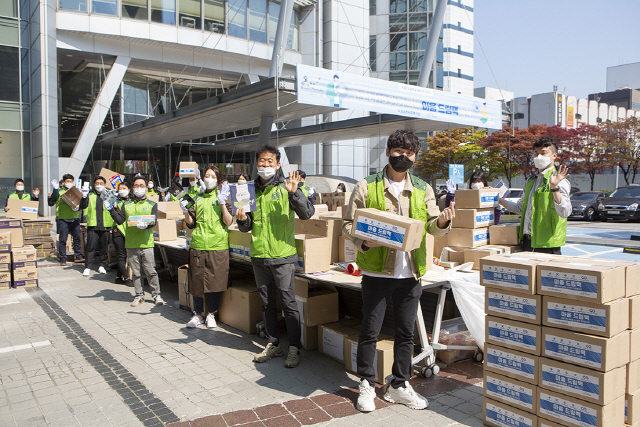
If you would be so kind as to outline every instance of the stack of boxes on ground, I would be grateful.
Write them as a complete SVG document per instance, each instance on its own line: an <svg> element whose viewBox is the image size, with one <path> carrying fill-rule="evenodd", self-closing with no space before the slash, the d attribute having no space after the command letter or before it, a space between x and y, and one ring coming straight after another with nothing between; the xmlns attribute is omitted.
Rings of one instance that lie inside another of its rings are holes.
<svg viewBox="0 0 640 427"><path fill-rule="evenodd" d="M51 234L52 230L52 223L47 220L22 220L22 226L24 245L34 246L36 253L36 258L56 257L57 250L55 241Z"/></svg>
<svg viewBox="0 0 640 427"><path fill-rule="evenodd" d="M444 267L453 267L464 263L473 262L473 269L479 269L481 259L487 256L504 253L516 252L518 248L518 224L493 225L495 220L494 208L498 206L498 189L487 188L479 190L456 190L455 199L456 216L453 221L451 231L445 236L436 238L434 253L440 260Z"/></svg>
<svg viewBox="0 0 640 427"><path fill-rule="evenodd" d="M38 286L38 278L36 249L30 245L24 245L22 220L17 219L0 220L0 288L4 289L12 287L14 288L25 287L34 287Z"/></svg>
<svg viewBox="0 0 640 427"><path fill-rule="evenodd" d="M640 263L519 252L515 254L494 255L481 260L481 282L485 287L486 334L483 420L487 425L504 427L521 426L617 427L625 425L640 426Z"/></svg>

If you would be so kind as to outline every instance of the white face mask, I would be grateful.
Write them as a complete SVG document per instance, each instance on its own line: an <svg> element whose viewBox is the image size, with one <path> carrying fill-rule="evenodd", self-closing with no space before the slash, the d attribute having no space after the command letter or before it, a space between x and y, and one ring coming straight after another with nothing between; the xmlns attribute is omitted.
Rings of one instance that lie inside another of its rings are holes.
<svg viewBox="0 0 640 427"><path fill-rule="evenodd" d="M20 185L22 186L18 186L14 187L16 188L16 191L24 191L24 186Z"/></svg>
<svg viewBox="0 0 640 427"><path fill-rule="evenodd" d="M119 190L119 196L122 198L126 198L129 194L129 190Z"/></svg>
<svg viewBox="0 0 640 427"><path fill-rule="evenodd" d="M141 198L145 196L146 192L144 188L135 188L134 190L134 194L137 198Z"/></svg>
<svg viewBox="0 0 640 427"><path fill-rule="evenodd" d="M189 183L191 187L195 187L198 183L197 180L193 180L195 181L189 181Z"/></svg>
<svg viewBox="0 0 640 427"><path fill-rule="evenodd" d="M102 193L100 192L104 191L105 187L101 185L97 185L96 184L95 189L98 193Z"/></svg>
<svg viewBox="0 0 640 427"><path fill-rule="evenodd" d="M539 155L533 158L535 167L540 170L543 170L547 168L552 163L552 159L551 158L546 156Z"/></svg>
<svg viewBox="0 0 640 427"><path fill-rule="evenodd" d="M152 183L148 183L148 188L150 189L154 188L154 184Z"/></svg>
<svg viewBox="0 0 640 427"><path fill-rule="evenodd" d="M275 175L276 171L276 169L272 167L259 167L258 170L258 175L262 178L266 180L270 179L271 178Z"/></svg>
<svg viewBox="0 0 640 427"><path fill-rule="evenodd" d="M475 190L479 190L484 188L484 184L481 182L476 182L471 184L471 188Z"/></svg>
<svg viewBox="0 0 640 427"><path fill-rule="evenodd" d="M69 189L73 187L75 185L72 183L66 183L64 184L65 188Z"/></svg>
<svg viewBox="0 0 640 427"><path fill-rule="evenodd" d="M342 189L338 189L337 188L336 192L340 193L344 191Z"/></svg>
<svg viewBox="0 0 640 427"><path fill-rule="evenodd" d="M244 180L238 180L238 182L236 183L241 184L246 184L247 182L247 181L243 179Z"/></svg>
<svg viewBox="0 0 640 427"><path fill-rule="evenodd" d="M214 189L217 185L217 179L213 178L204 178L204 181L203 179L206 189L209 190Z"/></svg>

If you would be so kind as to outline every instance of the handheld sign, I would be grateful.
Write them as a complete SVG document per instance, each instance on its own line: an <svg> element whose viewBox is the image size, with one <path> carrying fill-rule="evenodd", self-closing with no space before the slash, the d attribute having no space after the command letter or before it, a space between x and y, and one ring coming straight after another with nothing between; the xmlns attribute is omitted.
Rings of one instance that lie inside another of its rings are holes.
<svg viewBox="0 0 640 427"><path fill-rule="evenodd" d="M256 211L256 207L255 186L253 181L240 184L229 184L232 210L234 216L238 208L244 208L244 212L252 212Z"/></svg>

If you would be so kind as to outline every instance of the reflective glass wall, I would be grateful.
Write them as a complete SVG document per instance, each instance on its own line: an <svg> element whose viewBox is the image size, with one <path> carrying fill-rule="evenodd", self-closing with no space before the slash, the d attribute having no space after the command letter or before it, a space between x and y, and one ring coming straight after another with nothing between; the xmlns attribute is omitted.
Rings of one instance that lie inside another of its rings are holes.
<svg viewBox="0 0 640 427"><path fill-rule="evenodd" d="M8 193L13 192L15 178L21 178L25 180L26 187L30 189L31 179L30 123L29 72L29 29L27 20L21 17L28 17L28 0L1 0L0 5L0 199L3 203Z"/></svg>
<svg viewBox="0 0 640 427"><path fill-rule="evenodd" d="M280 0L58 0L58 9L116 16L127 19L132 19L177 26L203 31L220 33L260 43L273 44L279 15ZM286 47L291 50L299 51L300 7L295 4ZM428 0L411 0L416 2Z"/></svg>

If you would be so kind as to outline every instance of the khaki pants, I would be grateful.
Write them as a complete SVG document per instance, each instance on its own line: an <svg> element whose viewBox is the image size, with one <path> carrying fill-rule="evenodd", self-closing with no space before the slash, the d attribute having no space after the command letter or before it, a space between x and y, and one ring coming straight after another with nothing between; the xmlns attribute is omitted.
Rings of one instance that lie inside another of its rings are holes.
<svg viewBox="0 0 640 427"><path fill-rule="evenodd" d="M146 275L151 291L153 297L160 295L160 288L158 276L155 267L155 261L153 248L136 248L132 249L127 249L127 256L129 264L132 270L132 278L136 296L144 296L144 291L142 283L142 272Z"/></svg>

